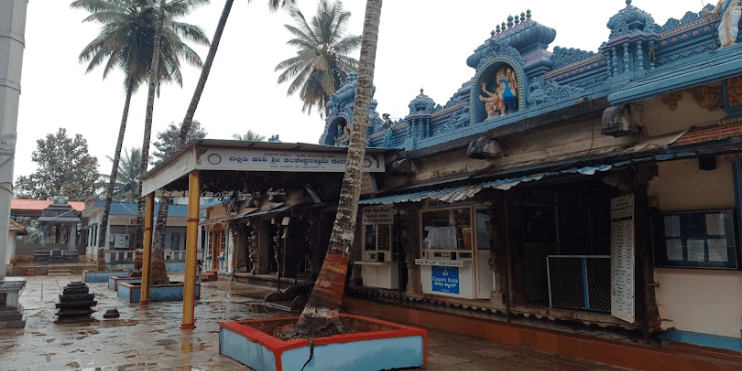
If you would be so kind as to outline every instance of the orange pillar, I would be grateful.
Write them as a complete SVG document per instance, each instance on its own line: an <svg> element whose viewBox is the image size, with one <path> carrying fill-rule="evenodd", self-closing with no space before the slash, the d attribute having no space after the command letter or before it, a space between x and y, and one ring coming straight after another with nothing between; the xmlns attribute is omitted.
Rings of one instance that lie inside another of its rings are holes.
<svg viewBox="0 0 742 371"><path fill-rule="evenodd" d="M200 196L200 187L199 170L194 170L189 175L189 193L187 215L186 248L185 276L184 283L183 308L183 316L181 329L191 329L195 328L194 310L195 306L196 262L197 258L199 212Z"/></svg>
<svg viewBox="0 0 742 371"><path fill-rule="evenodd" d="M143 246L142 278L141 283L140 305L145 305L149 303L150 274L151 270L153 219L154 215L154 193L146 194L145 205Z"/></svg>

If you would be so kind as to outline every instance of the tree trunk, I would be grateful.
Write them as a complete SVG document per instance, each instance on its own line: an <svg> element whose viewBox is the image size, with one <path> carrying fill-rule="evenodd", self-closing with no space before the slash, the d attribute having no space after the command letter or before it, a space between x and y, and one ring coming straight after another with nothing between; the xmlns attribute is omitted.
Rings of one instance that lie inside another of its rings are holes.
<svg viewBox="0 0 742 371"><path fill-rule="evenodd" d="M125 103L117 141L113 159L112 169L107 189L104 209L99 230L98 243L99 250L104 250L106 245L107 232L108 222L116 180L117 178L121 151L125 134L129 108L131 99L133 92L133 80L130 76L127 87ZM99 271L101 267L105 267L105 264L101 265L99 261Z"/></svg>
<svg viewBox="0 0 742 371"><path fill-rule="evenodd" d="M164 256L166 228L169 206L169 197L161 197L154 235L152 267L150 275L151 283L155 285L160 284L169 283L169 278L166 270Z"/></svg>
<svg viewBox="0 0 742 371"><path fill-rule="evenodd" d="M154 48L152 62L150 70L148 95L146 113L143 142L141 153L141 157L140 176L138 180L138 206L137 221L136 246L143 246L144 224L144 197L142 197L142 182L141 177L146 173L148 166L148 158L150 143L152 123L152 118L156 88L159 84L158 77L158 73L161 56L161 41L164 22L166 0L161 0L159 6L158 17L154 42Z"/></svg>
<svg viewBox="0 0 742 371"><path fill-rule="evenodd" d="M339 311L345 284L350 249L353 243L362 177L362 165L365 154L365 147L375 64L382 0L367 0L356 92L352 122L353 126L337 213L324 263L308 302L297 323L287 335L288 338L325 336L344 331L346 327L339 319Z"/></svg>
<svg viewBox="0 0 742 371"><path fill-rule="evenodd" d="M185 145L192 122L196 110L202 94L212 66L225 26L227 20L231 10L234 0L226 0L225 5L212 40L208 54L202 69L201 74L185 117L182 123L177 142L177 148L181 148Z"/></svg>

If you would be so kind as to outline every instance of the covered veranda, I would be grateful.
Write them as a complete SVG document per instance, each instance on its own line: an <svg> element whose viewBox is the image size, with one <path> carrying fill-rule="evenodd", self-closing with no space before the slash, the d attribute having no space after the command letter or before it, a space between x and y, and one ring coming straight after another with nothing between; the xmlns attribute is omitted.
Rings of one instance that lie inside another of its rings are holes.
<svg viewBox="0 0 742 371"><path fill-rule="evenodd" d="M186 243L186 255L183 302L182 330L195 328L194 312L200 197L230 197L247 200L255 194L266 194L279 190L317 190L308 196L316 202L324 202L337 199L342 181L347 154L347 147L339 147L300 143L254 142L204 139L190 142L187 146L142 176L142 196L146 199L145 214L141 305L147 305L149 301L150 277L152 257L152 238L155 196L188 196ZM385 154L397 150L368 148L364 162L364 185L373 190L375 186L372 174L385 172Z"/></svg>

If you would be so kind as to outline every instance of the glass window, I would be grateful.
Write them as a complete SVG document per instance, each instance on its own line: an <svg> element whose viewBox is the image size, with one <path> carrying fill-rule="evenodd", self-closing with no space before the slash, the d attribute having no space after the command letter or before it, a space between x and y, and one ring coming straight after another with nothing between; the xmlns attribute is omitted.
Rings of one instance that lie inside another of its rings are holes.
<svg viewBox="0 0 742 371"><path fill-rule="evenodd" d="M491 243L491 228L490 224L491 222L491 218L487 211L488 210L476 210L477 228L477 250L489 250Z"/></svg>
<svg viewBox="0 0 742 371"><path fill-rule="evenodd" d="M364 234L363 233L364 241L364 251L363 260L366 261L391 262L393 258L391 253L392 229L390 224L367 224L363 226Z"/></svg>
<svg viewBox="0 0 742 371"><path fill-rule="evenodd" d="M472 233L470 211L468 207L461 208L426 211L422 213L423 241L423 248L434 250L471 250Z"/></svg>

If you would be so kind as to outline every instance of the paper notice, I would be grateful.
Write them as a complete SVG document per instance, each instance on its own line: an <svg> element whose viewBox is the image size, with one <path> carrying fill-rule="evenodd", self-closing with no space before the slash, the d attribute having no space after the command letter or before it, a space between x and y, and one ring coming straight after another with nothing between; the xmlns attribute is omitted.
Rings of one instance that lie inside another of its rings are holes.
<svg viewBox="0 0 742 371"><path fill-rule="evenodd" d="M722 262L726 263L729 259L728 254L727 243L727 239L708 239L709 259L710 262Z"/></svg>
<svg viewBox="0 0 742 371"><path fill-rule="evenodd" d="M682 239L666 239L667 259L670 261L684 261L683 254Z"/></svg>
<svg viewBox="0 0 742 371"><path fill-rule="evenodd" d="M706 231L707 235L725 235L724 214L718 213L712 214L705 214L706 224Z"/></svg>
<svg viewBox="0 0 742 371"><path fill-rule="evenodd" d="M680 230L680 217L677 215L667 215L664 217L665 231L665 237L681 237Z"/></svg>
<svg viewBox="0 0 742 371"><path fill-rule="evenodd" d="M705 240L694 240L690 239L686 241L688 252L688 261L697 262L705 262Z"/></svg>

